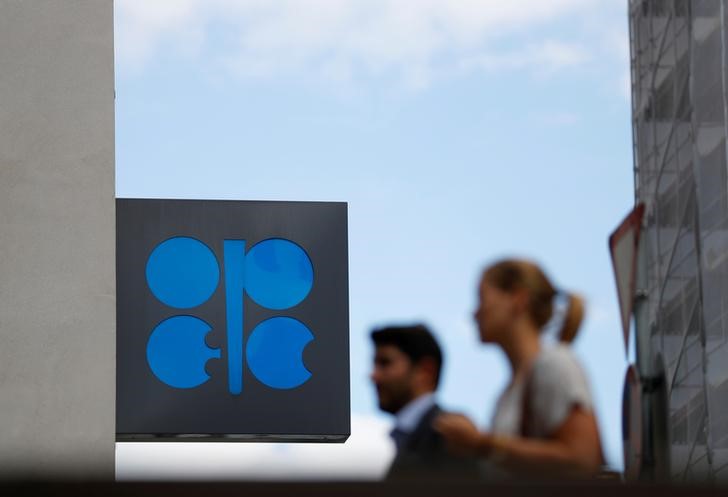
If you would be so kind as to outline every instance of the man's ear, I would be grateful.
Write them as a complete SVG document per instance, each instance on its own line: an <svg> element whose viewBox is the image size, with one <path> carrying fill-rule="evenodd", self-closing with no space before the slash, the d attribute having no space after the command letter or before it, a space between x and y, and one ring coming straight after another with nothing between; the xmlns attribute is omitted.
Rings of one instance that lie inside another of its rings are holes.
<svg viewBox="0 0 728 497"><path fill-rule="evenodd" d="M431 388L434 390L436 386L437 370L437 364L434 358L430 357L424 357L417 361L416 367L418 372L422 378L423 387Z"/></svg>

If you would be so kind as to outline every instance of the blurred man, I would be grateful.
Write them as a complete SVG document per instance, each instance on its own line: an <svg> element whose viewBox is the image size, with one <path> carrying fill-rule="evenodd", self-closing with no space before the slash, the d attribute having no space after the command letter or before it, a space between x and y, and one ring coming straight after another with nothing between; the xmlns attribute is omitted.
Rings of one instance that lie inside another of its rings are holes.
<svg viewBox="0 0 728 497"><path fill-rule="evenodd" d="M423 325L400 327L388 327L376 330L370 333L375 346L374 364L371 379L376 389L380 409L395 416L395 425L391 435L396 447L396 455L387 474L387 479L434 477L471 477L475 475L475 460L453 456L447 452L443 438L432 427L433 421L442 411L435 401L435 391L438 387L443 360L441 349L430 331Z"/></svg>

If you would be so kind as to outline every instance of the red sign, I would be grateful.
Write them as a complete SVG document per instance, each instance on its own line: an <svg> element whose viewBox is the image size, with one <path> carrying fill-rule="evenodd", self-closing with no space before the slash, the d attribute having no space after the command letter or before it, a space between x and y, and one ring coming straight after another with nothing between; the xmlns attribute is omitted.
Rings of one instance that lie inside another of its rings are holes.
<svg viewBox="0 0 728 497"><path fill-rule="evenodd" d="M640 231L645 208L641 202L631 212L609 238L609 244L616 282L626 353L628 349L630 324L635 294L636 274Z"/></svg>

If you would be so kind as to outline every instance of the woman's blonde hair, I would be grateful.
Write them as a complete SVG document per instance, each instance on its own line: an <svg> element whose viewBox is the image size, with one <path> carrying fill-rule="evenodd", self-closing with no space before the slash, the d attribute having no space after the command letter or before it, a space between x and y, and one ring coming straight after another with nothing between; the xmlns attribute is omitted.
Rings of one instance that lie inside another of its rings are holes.
<svg viewBox="0 0 728 497"><path fill-rule="evenodd" d="M513 259L507 259L495 263L486 269L483 277L487 283L505 292L509 293L521 290L526 290L529 296L528 305L528 314L536 326L540 329L550 320L553 314L553 301L558 292L538 265L528 261ZM575 338L584 315L584 301L580 296L568 293L568 305L558 337L559 341L569 343Z"/></svg>

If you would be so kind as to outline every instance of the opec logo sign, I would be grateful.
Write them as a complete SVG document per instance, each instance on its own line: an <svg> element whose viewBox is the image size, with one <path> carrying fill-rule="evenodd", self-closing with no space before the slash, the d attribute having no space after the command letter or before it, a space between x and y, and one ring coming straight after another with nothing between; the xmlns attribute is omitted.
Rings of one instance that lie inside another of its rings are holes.
<svg viewBox="0 0 728 497"><path fill-rule="evenodd" d="M249 335L244 353L243 347L243 299L245 294L262 307L278 310L290 309L305 299L313 286L313 268L309 257L302 248L289 240L269 239L256 244L246 255L244 240L224 240L225 298L227 329L228 387L231 394L240 394L242 389L243 356L247 358L248 367L258 380L272 388L285 389L298 387L309 379L311 375L302 362L303 348L315 337L307 326L294 318L280 316L267 319L256 326ZM185 310L202 305L212 296L220 282L220 266L213 252L201 241L188 237L175 237L160 244L153 250L146 264L146 277L149 288L158 300L170 307ZM153 331L147 344L147 360L152 371L165 384L178 388L195 388L210 379L204 368L208 360L221 357L221 350L208 347L204 338L213 328L203 320L191 315L179 314L162 321Z"/></svg>
<svg viewBox="0 0 728 497"><path fill-rule="evenodd" d="M198 201L119 199L117 203L117 438L123 440L141 437L166 440L192 434L211 437L242 436L252 439L276 436L278 440L344 440L349 433L348 288L346 204L334 203Z"/></svg>

